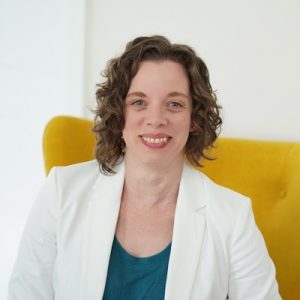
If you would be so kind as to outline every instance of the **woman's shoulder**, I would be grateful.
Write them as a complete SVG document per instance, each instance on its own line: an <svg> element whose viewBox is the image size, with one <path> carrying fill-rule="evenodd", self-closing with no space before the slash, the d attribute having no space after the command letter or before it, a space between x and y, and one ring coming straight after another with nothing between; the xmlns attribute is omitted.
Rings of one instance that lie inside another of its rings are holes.
<svg viewBox="0 0 300 300"><path fill-rule="evenodd" d="M202 172L194 168L190 167L189 176L193 183L193 189L195 189L195 194L197 194L197 189L203 189L202 195L205 195L205 204L209 211L219 211L223 213L223 216L226 212L228 215L235 214L240 210L248 210L251 205L251 201L249 197L229 188L219 184L215 182Z"/></svg>
<svg viewBox="0 0 300 300"><path fill-rule="evenodd" d="M48 176L47 181L50 182L54 182L59 189L63 191L83 189L91 187L101 174L98 162L96 160L92 160L86 162L78 163L66 166L57 166L52 168Z"/></svg>
<svg viewBox="0 0 300 300"><path fill-rule="evenodd" d="M227 204L234 207L241 206L249 205L250 200L248 196L244 195L239 192L228 187L222 185L215 182L207 176L203 174L202 175L204 178L205 184L209 194L216 204L221 203Z"/></svg>
<svg viewBox="0 0 300 300"><path fill-rule="evenodd" d="M62 178L71 179L75 179L76 177L80 177L82 176L86 178L87 175L94 176L92 175L99 174L100 171L98 162L95 160L91 160L85 162L77 163L66 166L57 166L52 168L50 172L55 172L59 173Z"/></svg>

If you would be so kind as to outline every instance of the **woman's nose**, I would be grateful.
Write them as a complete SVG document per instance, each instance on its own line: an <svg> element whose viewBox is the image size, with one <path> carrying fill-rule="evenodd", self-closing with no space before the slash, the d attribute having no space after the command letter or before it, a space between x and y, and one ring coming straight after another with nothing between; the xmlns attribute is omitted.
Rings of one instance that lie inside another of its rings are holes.
<svg viewBox="0 0 300 300"><path fill-rule="evenodd" d="M148 126L149 125L155 128L156 128L167 125L167 119L166 112L163 108L159 107L152 107L154 108L149 109L151 108L148 109L146 120Z"/></svg>

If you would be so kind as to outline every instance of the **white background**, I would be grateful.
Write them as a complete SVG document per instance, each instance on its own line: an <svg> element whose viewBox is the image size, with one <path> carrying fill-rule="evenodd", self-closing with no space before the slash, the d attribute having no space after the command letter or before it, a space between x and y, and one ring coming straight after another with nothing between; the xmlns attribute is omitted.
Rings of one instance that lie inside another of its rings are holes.
<svg viewBox="0 0 300 300"><path fill-rule="evenodd" d="M59 114L68 114L82 116L83 98L83 85L85 10L85 0L25 0L0 0L0 134L1 138L0 157L0 259L0 299L6 299L7 285L26 217L45 176L42 157L42 132L47 121L53 116Z"/></svg>
<svg viewBox="0 0 300 300"><path fill-rule="evenodd" d="M27 214L44 177L41 141L44 126L53 115L63 114L91 117L87 109L94 107L95 84L100 80L100 72L104 67L106 61L122 51L127 41L139 35L160 34L167 35L172 41L190 44L206 62L210 71L212 84L224 109L223 135L228 136L269 140L300 141L300 2L296 0L233 0L187 1L131 0L125 1L103 0L26 0L0 0L0 131L1 141L0 189L1 193L0 204L0 300L5 299L8 279L17 251L17 247Z"/></svg>

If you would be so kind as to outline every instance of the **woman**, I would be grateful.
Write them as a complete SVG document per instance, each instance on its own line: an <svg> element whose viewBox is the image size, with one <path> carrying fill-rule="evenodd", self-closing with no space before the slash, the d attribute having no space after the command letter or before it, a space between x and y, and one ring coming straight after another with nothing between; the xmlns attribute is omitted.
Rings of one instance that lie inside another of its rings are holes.
<svg viewBox="0 0 300 300"><path fill-rule="evenodd" d="M9 299L51 299L68 300L83 299L87 300L110 299L213 299L280 299L273 264L269 257L262 237L255 224L249 199L214 183L191 166L199 166L199 160L206 157L205 152L215 141L221 120L215 96L210 85L207 67L189 46L172 44L164 36L139 37L128 44L124 53L119 57L110 61L105 72L106 80L98 86L96 115L94 129L97 138L96 161L88 162L52 170L33 208L24 233L18 257L10 284Z"/></svg>

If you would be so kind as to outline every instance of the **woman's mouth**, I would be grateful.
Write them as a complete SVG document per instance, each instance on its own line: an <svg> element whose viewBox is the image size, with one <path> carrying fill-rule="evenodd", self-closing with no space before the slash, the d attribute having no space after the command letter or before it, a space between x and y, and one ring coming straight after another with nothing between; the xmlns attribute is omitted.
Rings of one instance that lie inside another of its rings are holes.
<svg viewBox="0 0 300 300"><path fill-rule="evenodd" d="M150 143L154 143L156 144L161 143L165 143L167 142L169 138L167 137L165 137L155 138L142 136L142 139L147 142Z"/></svg>
<svg viewBox="0 0 300 300"><path fill-rule="evenodd" d="M159 137L151 136L142 135L140 136L143 143L145 145L151 148L162 148L167 145L169 141L172 138L169 136L157 136Z"/></svg>

